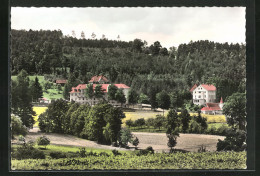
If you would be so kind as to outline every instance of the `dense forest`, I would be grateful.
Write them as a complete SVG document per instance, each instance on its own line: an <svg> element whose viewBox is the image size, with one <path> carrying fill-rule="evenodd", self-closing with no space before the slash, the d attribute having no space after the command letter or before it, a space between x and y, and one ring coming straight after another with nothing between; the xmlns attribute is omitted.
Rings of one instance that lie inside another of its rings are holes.
<svg viewBox="0 0 260 176"><path fill-rule="evenodd" d="M102 74L109 78L113 83L124 83L140 94L141 93L148 95L151 92L160 92L164 90L168 92L181 92L185 95L194 83L207 83L214 84L217 88L217 100L222 96L224 100L229 96L236 92L245 92L246 60L245 56L246 48L244 44L238 44L218 43L210 41L192 41L187 44L181 44L177 47L172 47L168 49L163 47L158 40L149 46L146 41L139 39L128 42L117 40L109 40L105 38L100 39L92 38L87 40L83 34L80 39L70 36L64 36L61 31L47 31L41 30L39 31L11 30L11 69L12 75L16 75L23 69L31 75L53 75L71 80L70 85L81 83L86 83L94 75L98 75Z"/></svg>

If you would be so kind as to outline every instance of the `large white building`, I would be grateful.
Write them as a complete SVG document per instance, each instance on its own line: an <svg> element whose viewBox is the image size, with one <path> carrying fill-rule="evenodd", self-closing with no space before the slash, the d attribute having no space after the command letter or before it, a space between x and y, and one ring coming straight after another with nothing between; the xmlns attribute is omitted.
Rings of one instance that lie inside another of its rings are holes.
<svg viewBox="0 0 260 176"><path fill-rule="evenodd" d="M80 84L76 87L72 87L72 89L70 93L70 101L74 101L77 102L81 104L85 104L87 103L92 106L98 103L103 100L105 100L112 104L116 106L120 106L122 104L114 100L108 100L108 96L107 94L110 86L109 82L107 78L103 76L95 76L90 79L89 84L93 84L93 88L95 91L95 87L98 85L101 85L101 87L104 93L104 96L101 98L96 98L94 97L90 99L85 96L85 91L88 84ZM118 89L122 89L127 101L126 102L127 105L128 101L127 96L130 89L131 88L124 84L112 84L115 85Z"/></svg>
<svg viewBox="0 0 260 176"><path fill-rule="evenodd" d="M195 84L190 90L191 94L192 92L193 99L193 103L197 105L201 105L206 106L201 109L201 111L202 113L207 114L222 114L223 102L222 96L219 103L216 103L216 92L217 90L215 86L214 85L210 85L202 84L198 86Z"/></svg>
<svg viewBox="0 0 260 176"><path fill-rule="evenodd" d="M193 99L193 103L197 105L205 105L207 103L215 103L216 101L216 87L214 85L210 85L202 84L198 86L195 84L190 90L191 94L192 92Z"/></svg>

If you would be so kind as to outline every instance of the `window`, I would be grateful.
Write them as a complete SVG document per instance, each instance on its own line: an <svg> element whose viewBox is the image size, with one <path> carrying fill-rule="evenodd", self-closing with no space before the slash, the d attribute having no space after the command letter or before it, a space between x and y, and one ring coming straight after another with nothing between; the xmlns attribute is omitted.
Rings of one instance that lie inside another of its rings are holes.
<svg viewBox="0 0 260 176"><path fill-rule="evenodd" d="M200 94L198 97L199 98L201 98Z"/></svg>
<svg viewBox="0 0 260 176"><path fill-rule="evenodd" d="M197 92L200 93L201 93L201 91Z"/></svg>

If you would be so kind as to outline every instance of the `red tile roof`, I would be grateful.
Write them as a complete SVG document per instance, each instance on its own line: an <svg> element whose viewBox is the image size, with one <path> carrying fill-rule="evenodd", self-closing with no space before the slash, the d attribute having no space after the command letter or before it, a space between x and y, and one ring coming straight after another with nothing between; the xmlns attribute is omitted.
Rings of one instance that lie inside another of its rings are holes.
<svg viewBox="0 0 260 176"><path fill-rule="evenodd" d="M101 88L105 91L103 92L108 92L108 86L111 84L93 84L93 88L95 91L95 87L98 85L99 85L103 86Z"/></svg>
<svg viewBox="0 0 260 176"><path fill-rule="evenodd" d="M190 92L194 92L193 91L197 86L195 83L194 85L190 90Z"/></svg>
<svg viewBox="0 0 260 176"><path fill-rule="evenodd" d="M221 102L223 105L223 100L221 96L220 104Z"/></svg>
<svg viewBox="0 0 260 176"><path fill-rule="evenodd" d="M114 84L117 88L122 89L131 88L127 86L128 85L122 84Z"/></svg>
<svg viewBox="0 0 260 176"><path fill-rule="evenodd" d="M70 93L80 92L77 90L82 89L80 90L85 89L86 89L86 86L88 85L84 84L80 84L76 87L72 87L72 89ZM110 84L93 84L93 89L95 89L96 85L101 85L103 90L105 91L103 92L108 92L108 88ZM128 85L122 84L113 84L119 89L122 89L131 88L127 86Z"/></svg>
<svg viewBox="0 0 260 176"><path fill-rule="evenodd" d="M59 84L63 83L63 84L67 83L67 80L56 80L56 83L60 83Z"/></svg>
<svg viewBox="0 0 260 176"><path fill-rule="evenodd" d="M72 87L72 91L70 93L78 92L78 89L86 89L86 84L80 84L76 87Z"/></svg>
<svg viewBox="0 0 260 176"><path fill-rule="evenodd" d="M99 76L93 76L89 82L89 83L100 82L102 80L105 82L109 82L107 78L105 76L101 75Z"/></svg>
<svg viewBox="0 0 260 176"><path fill-rule="evenodd" d="M216 87L213 85L201 84L202 87L209 91L216 91Z"/></svg>
<svg viewBox="0 0 260 176"><path fill-rule="evenodd" d="M221 110L220 106L219 108L219 103L206 103L206 107L204 107L200 110L203 111L208 111Z"/></svg>

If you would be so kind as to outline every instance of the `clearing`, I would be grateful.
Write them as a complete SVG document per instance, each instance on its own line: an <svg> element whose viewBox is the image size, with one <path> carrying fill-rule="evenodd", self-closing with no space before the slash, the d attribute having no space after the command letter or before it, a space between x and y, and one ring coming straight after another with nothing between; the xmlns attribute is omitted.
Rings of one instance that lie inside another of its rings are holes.
<svg viewBox="0 0 260 176"><path fill-rule="evenodd" d="M39 128L33 128L26 137L26 142L30 140L35 141L39 137L45 135L50 139L52 145L75 146L80 147L84 147L100 149L107 149L114 150L112 149L123 150L129 150L127 149L114 147L106 145L102 145L98 144L93 141L82 139L71 135L67 135L51 133L45 133L39 132ZM180 134L180 136L177 140L177 144L175 148L178 149L196 152L199 148L202 145L206 146L207 151L216 151L216 145L219 139L223 140L226 137L222 136L213 135L191 134ZM150 133L138 132L134 132L133 135L139 138L139 142L138 148L143 149L151 145L156 152L168 151L169 149L167 146L167 138L165 133ZM16 143L18 141L13 140L12 143ZM130 146L133 151L133 146L130 145Z"/></svg>

